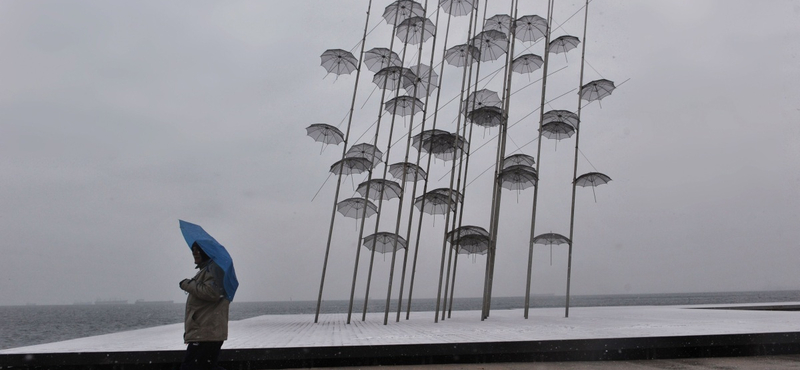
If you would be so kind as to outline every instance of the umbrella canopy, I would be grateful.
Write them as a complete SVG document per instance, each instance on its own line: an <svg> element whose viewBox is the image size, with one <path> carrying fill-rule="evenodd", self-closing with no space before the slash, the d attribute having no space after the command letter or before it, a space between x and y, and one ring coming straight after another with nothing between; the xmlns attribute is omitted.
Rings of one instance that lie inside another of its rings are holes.
<svg viewBox="0 0 800 370"><path fill-rule="evenodd" d="M522 165L533 166L535 163L534 157L524 154L514 154L506 157L503 162L503 168L509 167L515 165Z"/></svg>
<svg viewBox="0 0 800 370"><path fill-rule="evenodd" d="M454 203L459 202L464 198L459 193L453 189L451 194L448 188L441 188L439 189L432 190L416 198L414 204L416 208L423 212L435 215L438 214L445 214L448 208L454 212L456 208ZM448 197L448 193L450 193L450 197Z"/></svg>
<svg viewBox="0 0 800 370"><path fill-rule="evenodd" d="M533 239L534 244L555 245L565 244L569 244L570 242L568 238L560 234L554 233L544 233L537 236Z"/></svg>
<svg viewBox="0 0 800 370"><path fill-rule="evenodd" d="M498 175L498 179L500 182L502 187L507 189L520 191L536 185L538 177L534 168L526 165L514 165L504 168Z"/></svg>
<svg viewBox="0 0 800 370"><path fill-rule="evenodd" d="M337 203L337 210L344 216L358 219L359 218L364 217L365 213L367 218L377 213L377 206L367 199L354 197L356 198L348 198Z"/></svg>
<svg viewBox="0 0 800 370"><path fill-rule="evenodd" d="M487 253L490 242L490 237L483 235L466 235L468 236L463 236L450 245L460 254L478 254L482 255Z"/></svg>
<svg viewBox="0 0 800 370"><path fill-rule="evenodd" d="M316 141L321 142L325 144L338 144L344 142L344 134L337 128L331 125L326 124L322 123L316 123L312 124L306 128L307 135Z"/></svg>
<svg viewBox="0 0 800 370"><path fill-rule="evenodd" d="M574 113L566 110L551 110L544 113L542 119L543 124L555 121L559 121L567 123L573 127L577 127L579 120L578 116Z"/></svg>
<svg viewBox="0 0 800 370"><path fill-rule="evenodd" d="M371 180L363 182L357 187L356 192L362 196L366 197L373 200L379 200L381 197L385 200L389 200L395 198L399 198L402 193L402 187L396 182L384 179L371 179ZM369 187L369 192L367 192L367 187Z"/></svg>
<svg viewBox="0 0 800 370"><path fill-rule="evenodd" d="M419 64L409 68L416 76L412 83L403 86L406 91L410 95L414 95L418 98L430 95L438 86L439 80L439 76L430 66L423 64Z"/></svg>
<svg viewBox="0 0 800 370"><path fill-rule="evenodd" d="M467 112L487 106L501 108L502 106L502 101L497 92L486 89L482 89L470 93L462 104L461 109L462 112Z"/></svg>
<svg viewBox="0 0 800 370"><path fill-rule="evenodd" d="M422 5L414 1L408 0L399 0L392 3L386 7L384 12L383 17L389 24L397 26L398 25L405 20L411 17L418 16L425 16L425 10Z"/></svg>
<svg viewBox="0 0 800 370"><path fill-rule="evenodd" d="M575 185L584 187L591 186L595 202L596 202L596 195L594 189L594 187L604 184L606 184L611 181L610 177L604 174L597 172L590 172L580 176L575 179Z"/></svg>
<svg viewBox="0 0 800 370"><path fill-rule="evenodd" d="M402 65L400 57L394 52L386 48L377 47L365 52L364 55L363 60L369 70L373 72L377 72L384 68L392 66L400 66Z"/></svg>
<svg viewBox="0 0 800 370"><path fill-rule="evenodd" d="M591 102L596 100L599 101L605 97L611 95L615 88L614 82L606 79L600 79L588 83L581 87L580 91L580 95L581 99Z"/></svg>
<svg viewBox="0 0 800 370"><path fill-rule="evenodd" d="M402 180L405 173L405 181L416 181L421 179L426 181L427 177L427 174L424 169L417 165L412 163L406 162L401 162L390 165L388 172L395 178L399 180Z"/></svg>
<svg viewBox="0 0 800 370"><path fill-rule="evenodd" d="M452 243L455 242L462 237L474 235L490 236L487 230L479 226L465 225L450 231L447 235L448 241Z"/></svg>
<svg viewBox="0 0 800 370"><path fill-rule="evenodd" d="M497 60L507 52L508 46L508 38L505 33L495 30L489 30L478 33L472 40L471 43L480 50L480 60L484 62Z"/></svg>
<svg viewBox="0 0 800 370"><path fill-rule="evenodd" d="M489 128L498 126L506 121L506 116L501 108L490 106L485 106L471 111L468 115L469 120L473 123L477 125Z"/></svg>
<svg viewBox="0 0 800 370"><path fill-rule="evenodd" d="M369 170L372 168L372 162L365 158L355 157L350 157L348 158L344 158L334 163L330 168L330 172L337 175L346 175L359 174Z"/></svg>
<svg viewBox="0 0 800 370"><path fill-rule="evenodd" d="M406 249L407 244L406 240L397 234L388 232L379 232L363 238L363 244L367 249L382 253L392 252L401 249Z"/></svg>
<svg viewBox="0 0 800 370"><path fill-rule="evenodd" d="M380 88L384 88L390 90L395 90L401 86L407 86L414 83L416 77L413 72L413 71L407 68L398 66L389 66L378 71L373 77L373 82Z"/></svg>
<svg viewBox="0 0 800 370"><path fill-rule="evenodd" d="M551 139L560 140L571 137L575 132L575 128L569 124L564 122L558 121L553 121L542 125L542 136Z"/></svg>
<svg viewBox="0 0 800 370"><path fill-rule="evenodd" d="M532 73L538 69L543 65L544 61L540 56L533 54L526 54L519 56L512 61L512 71L517 73L524 74Z"/></svg>
<svg viewBox="0 0 800 370"><path fill-rule="evenodd" d="M537 15L526 15L517 19L515 23L516 28L515 33L516 38L524 42L534 42L545 36L548 27L546 19L543 18Z"/></svg>
<svg viewBox="0 0 800 370"><path fill-rule="evenodd" d="M350 52L340 49L328 49L321 56L321 65L326 69L328 73L333 73L337 75L345 74L349 74L357 69L358 61Z"/></svg>
<svg viewBox="0 0 800 370"><path fill-rule="evenodd" d="M506 14L497 14L487 19L484 24L484 30L494 30L502 32L506 35L508 35L513 21L512 17Z"/></svg>
<svg viewBox="0 0 800 370"><path fill-rule="evenodd" d="M415 45L426 41L435 35L436 27L433 22L423 16L415 16L406 19L399 24L396 28L396 35L402 42Z"/></svg>
<svg viewBox="0 0 800 370"><path fill-rule="evenodd" d="M239 285L234 266L231 256L226 249L201 227L198 225L181 220L179 220L180 229L184 238L190 249L194 243L197 243L200 247L224 272L223 283L223 287L225 291L225 298L232 301Z"/></svg>
<svg viewBox="0 0 800 370"><path fill-rule="evenodd" d="M461 44L452 47L446 50L444 59L448 64L459 67L470 65L480 58L480 50L475 46L467 44Z"/></svg>
<svg viewBox="0 0 800 370"><path fill-rule="evenodd" d="M551 41L549 49L550 53L565 53L577 47L580 42L577 37L568 35L564 35L557 38ZM566 53L565 56L566 59Z"/></svg>
<svg viewBox="0 0 800 370"><path fill-rule="evenodd" d="M461 136L446 131L435 129L430 130L426 130L412 137L412 144L416 149L433 155L434 157L445 160L451 160L457 156L460 156L461 151L468 151L469 145L467 141Z"/></svg>
<svg viewBox="0 0 800 370"><path fill-rule="evenodd" d="M401 116L409 116L423 111L424 103L419 99L411 96L403 95L391 99L384 103L384 110L389 113Z"/></svg>
<svg viewBox="0 0 800 370"><path fill-rule="evenodd" d="M345 154L345 158L363 158L368 160L371 164L373 168L383 161L382 160L383 152L381 151L374 145L366 143L360 143L352 146Z"/></svg>
<svg viewBox="0 0 800 370"><path fill-rule="evenodd" d="M439 5L446 13L452 16L461 16L466 15L470 13L474 7L474 0L440 0Z"/></svg>

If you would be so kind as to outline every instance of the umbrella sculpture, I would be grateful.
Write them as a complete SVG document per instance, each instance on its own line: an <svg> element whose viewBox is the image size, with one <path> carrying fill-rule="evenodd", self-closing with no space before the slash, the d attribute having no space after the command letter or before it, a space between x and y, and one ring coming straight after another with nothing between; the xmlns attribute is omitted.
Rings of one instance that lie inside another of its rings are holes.
<svg viewBox="0 0 800 370"><path fill-rule="evenodd" d="M435 35L436 27L431 20L424 17L415 16L406 19L399 24L396 28L396 35L402 42L415 45L426 41Z"/></svg>
<svg viewBox="0 0 800 370"><path fill-rule="evenodd" d="M440 0L439 3L440 7L448 14L452 16L461 16L469 14L472 10L474 6L474 0Z"/></svg>
<svg viewBox="0 0 800 370"><path fill-rule="evenodd" d="M565 244L569 244L570 242L568 238L560 234L554 233L544 233L537 236L533 239L533 244L538 244L549 245L551 253L550 259L550 263L552 266L552 246L555 245Z"/></svg>
<svg viewBox="0 0 800 370"><path fill-rule="evenodd" d="M405 20L411 17L416 16L424 17L425 13L425 10L422 5L414 1L408 0L399 0L392 3L386 7L384 12L383 17L388 23L396 26Z"/></svg>
<svg viewBox="0 0 800 370"><path fill-rule="evenodd" d="M462 104L461 109L462 112L466 112L486 106L501 108L502 106L502 101L496 92L488 89L483 89L470 93Z"/></svg>
<svg viewBox="0 0 800 370"><path fill-rule="evenodd" d="M348 175L359 174L368 171L372 168L372 162L366 158L354 157L346 157L334 163L330 168L330 172L337 175Z"/></svg>
<svg viewBox="0 0 800 370"><path fill-rule="evenodd" d="M448 198L448 193L449 189L444 188L432 190L416 198L414 202L415 207L421 211L432 215L445 214L449 206L451 211L455 211L454 203L461 201L462 197L457 191L453 190L451 196Z"/></svg>
<svg viewBox="0 0 800 370"><path fill-rule="evenodd" d="M578 38L574 36L567 35L563 35L551 41L550 44L549 51L552 53L565 53L565 60L566 58L566 52L567 52L575 48L580 42Z"/></svg>
<svg viewBox="0 0 800 370"><path fill-rule="evenodd" d="M447 135L451 134L447 131L438 129L428 129L430 130L425 130L417 134L412 137L412 146L417 150L429 152L429 149L431 138L437 135Z"/></svg>
<svg viewBox="0 0 800 370"><path fill-rule="evenodd" d="M588 83L581 87L580 91L580 95L581 99L591 102L597 100L598 102L605 97L611 95L615 88L614 82L606 79L600 79Z"/></svg>
<svg viewBox="0 0 800 370"><path fill-rule="evenodd" d="M366 143L360 143L352 146L345 154L345 158L363 158L368 160L372 164L372 168L376 167L382 160L383 152L381 151L374 145Z"/></svg>
<svg viewBox="0 0 800 370"><path fill-rule="evenodd" d="M488 30L478 33L472 40L472 45L479 48L480 52L480 60L484 62L489 61L493 61L498 59L507 52L508 46L508 38L505 33L495 30Z"/></svg>
<svg viewBox="0 0 800 370"><path fill-rule="evenodd" d="M468 236L463 236L455 241L451 246L460 254L478 254L482 255L487 253L491 239L487 236L481 235L466 235Z"/></svg>
<svg viewBox="0 0 800 370"><path fill-rule="evenodd" d="M480 59L480 50L475 46L467 44L461 44L452 47L446 50L444 59L449 64L457 67L461 67L469 65L475 62L475 60Z"/></svg>
<svg viewBox="0 0 800 370"><path fill-rule="evenodd" d="M358 219L359 218L366 216L367 218L377 213L377 206L367 199L354 197L356 198L348 198L337 203L337 210L344 216Z"/></svg>
<svg viewBox="0 0 800 370"><path fill-rule="evenodd" d="M519 56L513 60L511 68L513 72L524 74L528 74L533 72L540 68L544 63L543 59L539 56L534 54L525 54Z"/></svg>
<svg viewBox="0 0 800 370"><path fill-rule="evenodd" d="M387 113L403 116L407 116L418 113L423 111L424 103L419 99L414 97L403 95L391 99L384 103L384 109Z"/></svg>
<svg viewBox="0 0 800 370"><path fill-rule="evenodd" d="M516 38L524 42L534 42L545 36L548 27L546 19L543 18L537 15L526 15L517 19L515 23L516 28L515 33Z"/></svg>
<svg viewBox="0 0 800 370"><path fill-rule="evenodd" d="M494 30L503 32L507 37L511 28L512 22L512 17L508 15L504 14L497 14L487 19L484 25L484 30Z"/></svg>
<svg viewBox="0 0 800 370"><path fill-rule="evenodd" d="M337 75L345 74L349 74L357 69L358 61L350 52L340 49L328 49L321 56L321 65L326 69L328 73L333 73Z"/></svg>
<svg viewBox="0 0 800 370"><path fill-rule="evenodd" d="M179 220L180 229L184 238L190 249L194 243L197 243L200 247L224 272L223 282L223 286L227 300L232 301L239 285L232 259L227 250L216 240L201 227L198 225L181 220Z"/></svg>
<svg viewBox="0 0 800 370"><path fill-rule="evenodd" d="M438 88L439 76L430 66L423 64L419 64L409 68L416 76L412 83L402 86L411 96L415 94L418 98L430 95L434 89Z"/></svg>
<svg viewBox="0 0 800 370"><path fill-rule="evenodd" d="M400 66L402 65L400 57L394 52L386 48L382 48L376 47L364 53L363 60L369 70L373 72L377 72L384 68L392 66Z"/></svg>
<svg viewBox="0 0 800 370"><path fill-rule="evenodd" d="M549 139L562 140L562 139L571 137L575 132L575 128L569 124L564 122L558 121L553 121L542 125L542 136L543 136Z"/></svg>
<svg viewBox="0 0 800 370"><path fill-rule="evenodd" d="M370 179L370 180L363 182L357 187L356 192L362 196L366 197L373 200L379 200L382 194L382 199L387 200L399 198L402 193L402 187L396 182L384 179ZM367 187L369 187L369 191L367 194Z"/></svg>
<svg viewBox="0 0 800 370"><path fill-rule="evenodd" d="M533 166L535 163L534 157L524 154L514 154L506 157L503 162L503 168L515 165L522 165Z"/></svg>
<svg viewBox="0 0 800 370"><path fill-rule="evenodd" d="M564 122L576 128L579 121L579 119L576 114L566 110L551 110L543 114L543 124L555 121L559 121Z"/></svg>
<svg viewBox="0 0 800 370"><path fill-rule="evenodd" d="M426 130L412 137L412 146L418 150L428 153L439 159L450 160L460 155L460 151L468 151L469 144L463 137L443 130L434 129L430 130Z"/></svg>
<svg viewBox="0 0 800 370"><path fill-rule="evenodd" d="M372 234L363 238L364 243L362 244L368 249L380 253L392 252L401 249L405 249L407 245L406 240L400 236L396 234L388 232L377 232L379 233Z"/></svg>
<svg viewBox="0 0 800 370"><path fill-rule="evenodd" d="M500 182L502 187L507 189L520 191L536 185L538 178L535 169L530 166L524 165L514 165L502 169L498 175L498 179Z"/></svg>
<svg viewBox="0 0 800 370"><path fill-rule="evenodd" d="M417 165L412 163L406 162L401 162L390 165L388 171L395 179L402 180L405 172L405 181L416 181L420 179L425 180L427 179L427 174L424 169Z"/></svg>
<svg viewBox="0 0 800 370"><path fill-rule="evenodd" d="M447 237L450 242L454 242L460 238L465 236L474 235L478 235L489 236L489 233L483 227L470 225L465 225L448 232Z"/></svg>
<svg viewBox="0 0 800 370"><path fill-rule="evenodd" d="M316 123L306 127L307 135L316 141L323 143L323 150L326 145L331 144L338 145L344 141L344 134L337 128L331 125L320 123Z"/></svg>
<svg viewBox="0 0 800 370"><path fill-rule="evenodd" d="M498 126L506 121L506 116L501 108L490 106L484 106L482 107L471 111L468 115L469 120L474 124L488 128Z"/></svg>
<svg viewBox="0 0 800 370"><path fill-rule="evenodd" d="M596 203L596 197L594 187L604 184L606 184L611 181L610 177L604 174L597 172L590 172L580 176L575 179L575 185L584 187L588 186L592 186L593 195Z"/></svg>
<svg viewBox="0 0 800 370"><path fill-rule="evenodd" d="M413 71L407 68L396 66L389 66L378 71L373 77L373 82L380 88L384 88L388 90L396 90L400 86L407 86L414 83L416 77L413 72Z"/></svg>

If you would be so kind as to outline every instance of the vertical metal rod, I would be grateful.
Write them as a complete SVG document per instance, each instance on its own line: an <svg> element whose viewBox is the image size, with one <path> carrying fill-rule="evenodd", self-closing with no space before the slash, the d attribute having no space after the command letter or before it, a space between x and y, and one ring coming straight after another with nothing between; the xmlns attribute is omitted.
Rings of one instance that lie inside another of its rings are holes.
<svg viewBox="0 0 800 370"><path fill-rule="evenodd" d="M569 317L570 290L572 261L574 221L575 211L576 187L577 171L579 148L580 129L581 117L581 102L580 89L583 85L585 57L588 17L588 8L589 0L586 0L585 9L584 29L582 51L580 76L578 100L578 107L577 111L578 121L576 125L576 134L574 164L572 188L571 214L570 219L569 244L567 279L565 309L565 317Z"/></svg>
<svg viewBox="0 0 800 370"><path fill-rule="evenodd" d="M527 319L529 315L531 279L532 275L532 261L534 245L536 218L539 185L541 180L540 176L542 137L542 131L544 111L546 100L547 74L549 63L549 50L552 26L552 17L554 5L554 0L548 0L547 32L545 36L545 53L543 67L542 90L539 111L539 118L538 141L536 161L536 169L537 179L534 191L529 242L528 264L524 310L524 318Z"/></svg>
<svg viewBox="0 0 800 370"><path fill-rule="evenodd" d="M335 192L330 225L324 257L323 266L318 297L314 322L318 323L321 306L324 284L329 256L338 200L341 185L342 171L342 164L340 164L339 173ZM363 57L366 38L368 30L372 0L369 0L364 31L361 42L361 47L359 57L359 65L357 69L356 77L354 85L352 100L348 116L348 120L345 137L343 143L343 149L341 158L344 159L349 141L349 136L357 93L359 80L361 71L361 60Z"/></svg>

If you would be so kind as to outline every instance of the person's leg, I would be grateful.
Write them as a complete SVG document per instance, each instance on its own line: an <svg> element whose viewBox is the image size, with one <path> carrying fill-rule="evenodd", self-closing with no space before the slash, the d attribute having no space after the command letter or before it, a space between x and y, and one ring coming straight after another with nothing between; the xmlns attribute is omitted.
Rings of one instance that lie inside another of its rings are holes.
<svg viewBox="0 0 800 370"><path fill-rule="evenodd" d="M193 342L188 344L187 349L186 356L181 366L180 370L214 370L217 366L217 359L221 348L222 342Z"/></svg>

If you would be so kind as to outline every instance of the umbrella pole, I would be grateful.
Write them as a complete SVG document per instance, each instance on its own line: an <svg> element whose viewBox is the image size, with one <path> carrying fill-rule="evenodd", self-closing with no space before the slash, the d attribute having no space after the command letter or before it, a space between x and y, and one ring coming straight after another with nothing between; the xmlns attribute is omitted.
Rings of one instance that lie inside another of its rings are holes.
<svg viewBox="0 0 800 370"><path fill-rule="evenodd" d="M324 258L315 316L314 322L318 323L321 306L324 284L329 256L336 211L341 184L342 170L343 164L340 164L338 179L334 197L333 208ZM348 120L345 138L343 144L342 159L345 158L352 121L353 114L360 76L361 70L361 64L359 63L354 84L353 95ZM363 58L366 38L368 30L370 13L372 0L369 0L364 31L361 42L361 47L359 59Z"/></svg>
<svg viewBox="0 0 800 370"><path fill-rule="evenodd" d="M581 97L578 93L578 109L577 111L578 121L576 125L576 137L574 163L571 208L569 240L568 266L567 271L566 301L565 304L565 317L569 317L570 290L571 278L574 228L575 204L577 181L577 170L579 150L580 127L581 121ZM581 68L579 86L583 85L587 29L588 21L588 8L589 0L586 0L585 9L584 30L581 61Z"/></svg>
<svg viewBox="0 0 800 370"><path fill-rule="evenodd" d="M506 118L499 127L497 150L496 155L495 170L493 182L493 191L492 204L490 214L490 224L489 229L490 239L487 251L487 257L485 274L481 320L488 318L491 305L491 297L493 284L494 266L496 257L497 234L499 223L499 215L502 195L502 191L499 181L499 176L505 155L505 150L507 135L508 123ZM506 59L504 67L503 96L504 112L507 117L510 107L511 86L512 76L512 70L508 67L513 60L515 41L515 28L512 27L510 31ZM514 14L514 20L518 12L518 0L513 0L511 4L510 14Z"/></svg>
<svg viewBox="0 0 800 370"><path fill-rule="evenodd" d="M411 276L406 314L407 321L410 317L413 289L414 285L417 259L423 219L424 215L425 198L423 197L420 209L420 218L418 224L417 234L415 246L415 252ZM435 102L435 108L433 114L433 120L432 129L436 129L441 92L441 88L444 72L444 61L440 62L439 85ZM446 52L449 36L450 24L452 17L448 12L448 17L442 54ZM430 172L431 162L433 157L432 153L428 153L426 171L430 178ZM428 180L426 178L423 190L423 194L427 193ZM420 152L424 147L424 143L420 143ZM432 54L431 58L432 62L434 57ZM452 2L450 10L452 11Z"/></svg>
<svg viewBox="0 0 800 370"><path fill-rule="evenodd" d="M399 322L402 309L403 295L409 249L408 245L407 247L404 256L400 286L398 294L398 304L397 309L396 322ZM413 222L413 204L416 198L417 188L419 179L419 172L415 176L412 192L408 223L406 234L407 243L410 242L411 233ZM430 72L427 77L426 85L426 89L430 88L430 85L433 73L433 67L436 43L436 35L433 35L432 45L431 47ZM430 96L426 93L420 132L425 132L426 114ZM422 150L417 150L416 164L418 170L419 168ZM436 17L436 25L438 26L441 7L437 6ZM413 265L416 265L419 237L415 246L415 254ZM409 131L407 150L410 146L411 140L411 132ZM421 64L422 52L420 51L418 59L418 65ZM437 86L441 85L441 81L437 81ZM410 307L410 293L409 291L409 309ZM423 212L420 212L420 220L422 217ZM428 170L430 165L430 160L428 160ZM423 181L427 182L427 176ZM414 95L416 96L416 86ZM424 197L423 199L423 208L424 206Z"/></svg>

